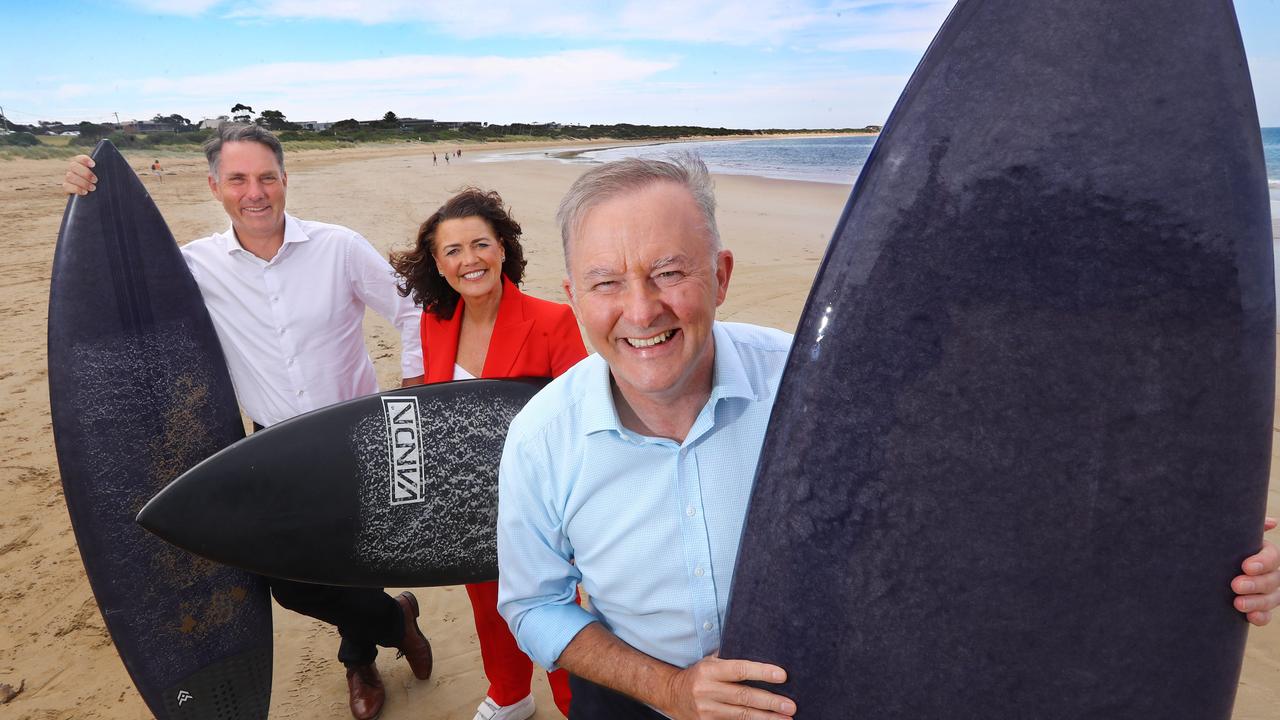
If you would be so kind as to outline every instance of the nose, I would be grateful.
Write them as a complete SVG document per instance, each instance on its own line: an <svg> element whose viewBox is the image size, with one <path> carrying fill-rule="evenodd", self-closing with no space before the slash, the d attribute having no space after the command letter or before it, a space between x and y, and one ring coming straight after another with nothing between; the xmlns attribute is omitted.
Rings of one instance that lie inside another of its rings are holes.
<svg viewBox="0 0 1280 720"><path fill-rule="evenodd" d="M265 194L265 185L258 178L249 178L247 186L247 195L254 198L264 196Z"/></svg>
<svg viewBox="0 0 1280 720"><path fill-rule="evenodd" d="M650 283L630 283L628 288L624 292L622 316L625 320L636 329L646 329L652 327L664 313L665 307L659 290Z"/></svg>

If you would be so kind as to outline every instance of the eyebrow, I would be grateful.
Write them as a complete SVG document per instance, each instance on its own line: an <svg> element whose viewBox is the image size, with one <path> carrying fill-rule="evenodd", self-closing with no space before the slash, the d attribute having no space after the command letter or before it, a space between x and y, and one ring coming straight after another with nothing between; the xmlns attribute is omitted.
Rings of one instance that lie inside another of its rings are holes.
<svg viewBox="0 0 1280 720"><path fill-rule="evenodd" d="M680 254L661 257L652 264L650 269L654 270L666 267L675 264L679 264L687 260L686 256Z"/></svg>
<svg viewBox="0 0 1280 720"><path fill-rule="evenodd" d="M600 266L593 266L584 271L583 277L589 279L614 276L618 274L616 271L611 268Z"/></svg>

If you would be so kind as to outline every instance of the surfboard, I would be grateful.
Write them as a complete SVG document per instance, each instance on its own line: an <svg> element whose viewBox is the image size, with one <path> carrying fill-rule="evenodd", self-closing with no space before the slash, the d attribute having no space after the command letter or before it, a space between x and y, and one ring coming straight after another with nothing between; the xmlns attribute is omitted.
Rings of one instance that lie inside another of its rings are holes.
<svg viewBox="0 0 1280 720"><path fill-rule="evenodd" d="M202 720L266 717L270 698L272 641L269 595L262 581L242 571L220 566L168 545L136 525L134 517L147 500L182 472L244 435L243 426L215 332L196 285L168 228L136 174L110 142L102 141L94 150L97 191L68 201L55 251L49 306L48 347L50 401L53 430L64 495L86 573L110 635L137 689L156 718Z"/></svg>
<svg viewBox="0 0 1280 720"><path fill-rule="evenodd" d="M546 380L493 380L486 379L416 386L351 400L293 418L258 432L196 465L157 495L142 511L137 522L165 540L206 558L264 575L322 584L379 587L412 587L452 585L496 579L497 471L509 422Z"/></svg>
<svg viewBox="0 0 1280 720"><path fill-rule="evenodd" d="M731 590L720 656L775 662L790 673L780 691L796 700L800 718L1228 718L1248 628L1228 589L1241 560L1259 547L1272 433L1275 310L1268 196L1256 110L1233 7L1227 0L1119 3L1108 0L959 0L915 70L853 189L807 301L764 442Z"/></svg>

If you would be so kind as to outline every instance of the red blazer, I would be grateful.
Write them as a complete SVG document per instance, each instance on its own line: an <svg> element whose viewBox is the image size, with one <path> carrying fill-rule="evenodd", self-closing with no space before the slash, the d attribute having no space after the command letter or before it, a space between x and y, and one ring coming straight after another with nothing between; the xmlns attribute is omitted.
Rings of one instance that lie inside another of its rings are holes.
<svg viewBox="0 0 1280 720"><path fill-rule="evenodd" d="M504 274L503 279L503 293L481 376L485 378L557 377L587 355L574 314L569 306L525 295ZM432 313L422 313L421 331L426 384L453 380L464 302L460 300L451 319L445 320Z"/></svg>

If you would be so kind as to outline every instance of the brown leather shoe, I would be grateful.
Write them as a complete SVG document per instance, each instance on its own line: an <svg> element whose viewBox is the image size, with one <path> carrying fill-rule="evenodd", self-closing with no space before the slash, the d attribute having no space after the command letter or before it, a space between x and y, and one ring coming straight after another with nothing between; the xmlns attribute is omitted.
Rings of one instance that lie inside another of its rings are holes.
<svg viewBox="0 0 1280 720"><path fill-rule="evenodd" d="M385 701L385 690L375 664L371 664L347 668L347 679L349 691L349 703L351 712L355 720L375 720L380 714Z"/></svg>
<svg viewBox="0 0 1280 720"><path fill-rule="evenodd" d="M400 594L396 599L404 617L404 633L396 647L408 662L416 678L423 680L430 678L433 667L433 656L430 643L418 627L419 605L413 593L407 591Z"/></svg>

